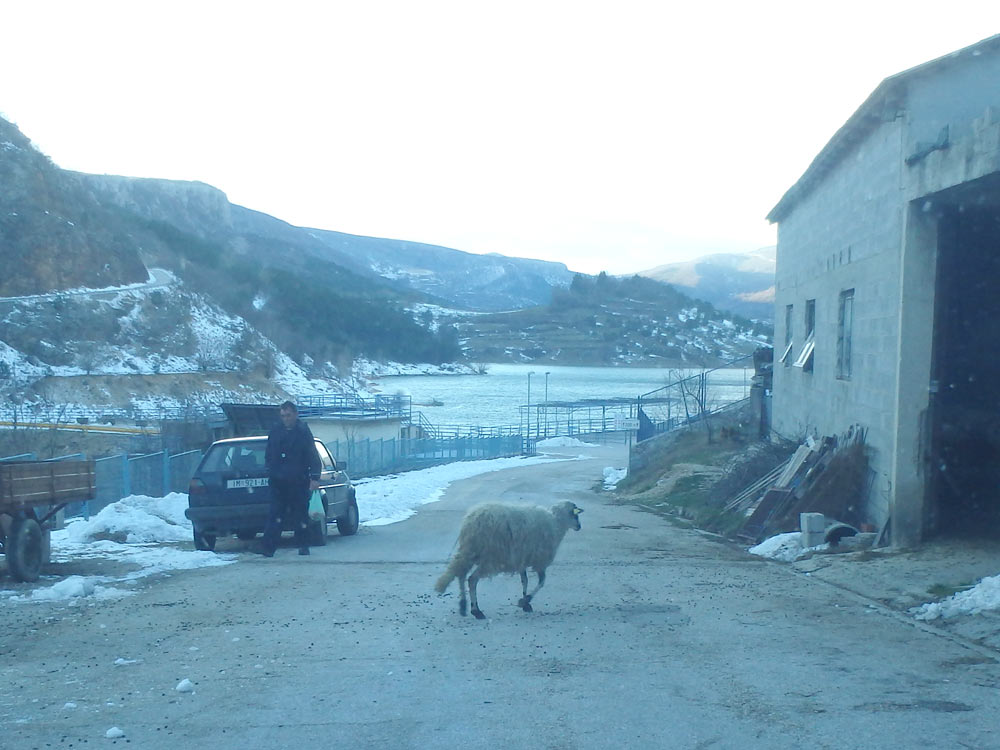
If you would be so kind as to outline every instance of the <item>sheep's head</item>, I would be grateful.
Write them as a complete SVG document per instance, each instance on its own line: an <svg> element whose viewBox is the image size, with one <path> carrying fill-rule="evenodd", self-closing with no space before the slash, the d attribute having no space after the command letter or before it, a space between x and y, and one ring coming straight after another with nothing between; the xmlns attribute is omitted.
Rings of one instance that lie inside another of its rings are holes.
<svg viewBox="0 0 1000 750"><path fill-rule="evenodd" d="M579 515L584 511L572 502L567 501L558 504L552 507L551 511L555 517L564 523L568 528L572 528L577 531L581 530L581 525L579 519Z"/></svg>

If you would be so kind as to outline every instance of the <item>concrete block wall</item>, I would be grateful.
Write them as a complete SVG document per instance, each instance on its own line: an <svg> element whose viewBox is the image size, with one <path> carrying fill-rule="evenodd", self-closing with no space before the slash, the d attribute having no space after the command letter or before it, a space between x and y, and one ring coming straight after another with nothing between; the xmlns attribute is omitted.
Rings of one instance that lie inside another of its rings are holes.
<svg viewBox="0 0 1000 750"><path fill-rule="evenodd" d="M779 357L784 348L785 305L794 305L792 362L801 349L804 336L806 300L816 299L816 343L813 372L775 362L773 410L773 427L779 434L796 440L806 434L839 434L855 423L867 428L876 477L869 500L870 521L880 523L886 515L894 435L898 349L900 252L904 234L904 208L901 182L903 122L898 120L882 124L850 153L807 195L779 225L778 268L776 279L776 347ZM854 321L852 333L852 374L849 380L837 378L837 340L840 291L854 289Z"/></svg>

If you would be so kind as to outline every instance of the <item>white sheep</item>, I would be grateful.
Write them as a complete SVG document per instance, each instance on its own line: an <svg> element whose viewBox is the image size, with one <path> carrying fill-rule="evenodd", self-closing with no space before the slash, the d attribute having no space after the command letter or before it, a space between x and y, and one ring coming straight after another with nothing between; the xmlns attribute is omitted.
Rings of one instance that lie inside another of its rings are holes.
<svg viewBox="0 0 1000 750"><path fill-rule="evenodd" d="M477 584L480 578L491 577L499 573L520 573L523 595L517 604L526 612L532 612L530 601L544 584L546 568L552 563L559 545L568 529L580 530L579 514L584 510L567 501L555 505L550 509L534 506L521 506L496 503L481 504L471 509L464 518L458 538L458 549L443 575L438 580L434 589L442 594L454 578L459 578L460 593L459 610L461 615L466 615L466 578L471 598L471 612L478 620L486 617L477 605ZM538 583L531 595L527 592L527 568L537 572Z"/></svg>

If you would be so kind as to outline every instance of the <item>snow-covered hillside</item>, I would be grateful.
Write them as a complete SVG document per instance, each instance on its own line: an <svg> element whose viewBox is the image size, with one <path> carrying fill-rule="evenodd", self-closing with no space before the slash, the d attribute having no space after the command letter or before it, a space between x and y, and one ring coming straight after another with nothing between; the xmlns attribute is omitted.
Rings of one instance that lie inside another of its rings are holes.
<svg viewBox="0 0 1000 750"><path fill-rule="evenodd" d="M175 407L184 404L271 400L276 396L339 393L347 390L332 365L311 363L308 372L241 317L230 315L200 295L188 292L180 281L168 275L163 285L76 291L72 294L51 295L0 301L0 388L8 400L23 405L41 405L50 400L66 403L69 392L77 391L76 398L100 401L101 391L82 397L83 385L108 382L103 376L143 376L147 385L160 379L168 385L158 394L156 388L126 389L119 395L105 385L102 389L109 406L140 408ZM170 387L171 377L187 375L184 388ZM224 375L236 375L223 383Z"/></svg>

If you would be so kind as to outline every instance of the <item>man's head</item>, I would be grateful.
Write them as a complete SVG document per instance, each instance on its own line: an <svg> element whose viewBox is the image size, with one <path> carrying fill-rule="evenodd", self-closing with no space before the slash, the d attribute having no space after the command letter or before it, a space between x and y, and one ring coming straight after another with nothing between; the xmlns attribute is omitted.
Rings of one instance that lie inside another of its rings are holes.
<svg viewBox="0 0 1000 750"><path fill-rule="evenodd" d="M298 417L297 407L292 401L287 401L280 405L279 413L282 424L287 428L291 428L295 423Z"/></svg>

